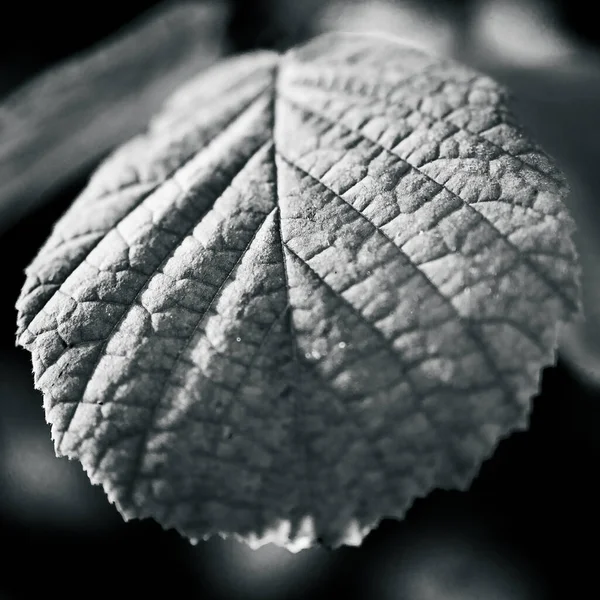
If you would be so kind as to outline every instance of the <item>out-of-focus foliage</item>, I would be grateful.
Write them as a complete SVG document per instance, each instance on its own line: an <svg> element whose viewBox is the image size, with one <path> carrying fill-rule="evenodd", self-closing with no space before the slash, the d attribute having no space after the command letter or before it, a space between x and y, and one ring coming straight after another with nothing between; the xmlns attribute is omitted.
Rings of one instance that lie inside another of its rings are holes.
<svg viewBox="0 0 600 600"><path fill-rule="evenodd" d="M220 6L209 0L205 2L164 3L111 39L39 76L9 95L0 104L0 232L49 199L50 195L93 165L115 146L142 130L150 117L162 104L175 87L212 63L223 51L223 35L226 15Z"/></svg>
<svg viewBox="0 0 600 600"><path fill-rule="evenodd" d="M435 6L409 0L372 0L360 2L349 2L345 0L334 0L327 2L317 23L318 29L322 32L336 30L363 33L380 33L400 38L412 46L435 52L442 56L451 54L458 43L462 29L454 18L452 12L435 10Z"/></svg>

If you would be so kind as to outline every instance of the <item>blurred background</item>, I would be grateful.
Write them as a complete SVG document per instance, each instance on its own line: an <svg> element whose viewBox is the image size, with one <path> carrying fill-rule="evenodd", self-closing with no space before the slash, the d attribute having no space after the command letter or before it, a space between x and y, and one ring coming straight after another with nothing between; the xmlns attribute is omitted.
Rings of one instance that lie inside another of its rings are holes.
<svg viewBox="0 0 600 600"><path fill-rule="evenodd" d="M425 600L527 600L586 597L597 590L600 494L596 480L600 458L600 212L596 191L600 186L600 36L593 3L582 0L218 0L187 3L195 18L160 19L161 11L179 10L173 3L121 1L117 4L11 2L0 22L0 547L0 599L19 599L57 592L64 600L84 594L157 593L163 588L171 597L218 599L294 599L323 597ZM427 498L416 502L403 522L384 520L360 548L313 549L294 554L270 545L254 551L235 541L216 538L195 546L149 521L124 522L98 488L90 485L79 464L55 458L39 395L34 389L28 352L14 348L15 302L24 280L23 271L99 161L110 149L135 133L178 83L224 55L261 48L285 48L328 30L386 32L441 55L455 57L499 79L514 93L514 111L565 171L574 189L568 204L579 227L576 241L583 261L585 322L562 332L557 365L545 369L540 393L534 398L530 430L504 440L466 493L435 491ZM67 119L53 112L52 103L62 93L43 80L44 71L67 64L64 80L76 98ZM94 109L86 108L91 92L76 85L83 75L121 59L128 70L97 84ZM88 69L68 68L69 60L95 52L107 40L116 47ZM159 21L140 34L139 18ZM138 34L149 44L142 56ZM105 128L107 114L118 126ZM124 45L109 40L135 38Z"/></svg>

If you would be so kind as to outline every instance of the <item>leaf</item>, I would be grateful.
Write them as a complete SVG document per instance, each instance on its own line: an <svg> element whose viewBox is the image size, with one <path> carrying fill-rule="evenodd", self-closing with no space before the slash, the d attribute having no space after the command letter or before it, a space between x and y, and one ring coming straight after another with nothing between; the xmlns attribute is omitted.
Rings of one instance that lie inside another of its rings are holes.
<svg viewBox="0 0 600 600"><path fill-rule="evenodd" d="M222 52L225 12L220 6L209 1L176 3L166 2L154 8L111 38L82 54L43 73L15 91L0 104L0 233L50 198L50 194L93 165L115 147L144 129L148 120L179 85L215 61Z"/></svg>
<svg viewBox="0 0 600 600"><path fill-rule="evenodd" d="M502 436L526 427L531 397L537 390L540 369L554 360L557 323L571 319L579 307L577 257L570 236L573 226L563 204L567 183L548 157L522 133L505 104L505 94L492 80L461 66L379 37L331 34L282 55L259 52L231 59L181 88L151 125L147 134L131 141L105 162L58 225L30 268L18 305L18 342L32 352L36 386L44 392L44 406L58 454L80 459L93 483L100 483L125 518L151 517L191 538L204 538L216 532L234 533L255 546L270 541L298 550L319 539L329 545L358 544L383 516L402 517L414 499L437 487L465 489Z"/></svg>

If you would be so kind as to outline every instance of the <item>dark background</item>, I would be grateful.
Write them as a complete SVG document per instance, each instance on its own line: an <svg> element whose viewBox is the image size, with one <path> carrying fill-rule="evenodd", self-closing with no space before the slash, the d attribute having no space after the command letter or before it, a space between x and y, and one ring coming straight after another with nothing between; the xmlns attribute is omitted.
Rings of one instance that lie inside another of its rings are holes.
<svg viewBox="0 0 600 600"><path fill-rule="evenodd" d="M541 392L534 398L530 429L502 441L467 493L437 491L415 503L403 522L384 520L359 548L313 549L294 554L270 545L254 551L233 540L211 539L194 547L172 532L164 532L151 521L135 521L125 524L99 488L91 486L79 465L54 456L38 393L34 390L28 353L14 347L15 314L14 303L24 280L23 272L62 213L86 183L88 172L81 174L0 237L0 545L0 598L16 599L56 593L65 599L89 594L168 593L173 597L289 599L322 597L428 600L486 600L594 597L597 593L600 526L597 478L600 455L600 386L562 346L557 365L544 370ZM587 278L594 278L596 239L600 218L595 192L600 186L598 137L600 126L600 34L592 14L594 4L581 0L533 2L490 1L383 2L291 0L225 0L227 53L263 47L282 49L327 29L377 29L409 36L435 51L453 54L504 81L517 97L517 112L567 173L574 189L570 207L583 230L578 239ZM149 7L152 2L86 3L33 3L11 2L0 23L0 99L36 73L95 44ZM593 285L589 285L585 300L591 314L585 334L595 336Z"/></svg>

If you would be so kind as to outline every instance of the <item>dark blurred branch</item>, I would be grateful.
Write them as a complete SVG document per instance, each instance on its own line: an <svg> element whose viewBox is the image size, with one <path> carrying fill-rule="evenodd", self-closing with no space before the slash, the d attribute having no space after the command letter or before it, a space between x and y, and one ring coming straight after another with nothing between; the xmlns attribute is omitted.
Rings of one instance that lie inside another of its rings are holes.
<svg viewBox="0 0 600 600"><path fill-rule="evenodd" d="M113 148L143 129L151 116L178 85L216 60L223 51L226 14L221 4L209 2L170 3L165 2L113 37L89 51L54 68L29 82L6 98L0 106L0 233L45 201L63 185L92 166Z"/></svg>

